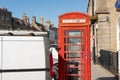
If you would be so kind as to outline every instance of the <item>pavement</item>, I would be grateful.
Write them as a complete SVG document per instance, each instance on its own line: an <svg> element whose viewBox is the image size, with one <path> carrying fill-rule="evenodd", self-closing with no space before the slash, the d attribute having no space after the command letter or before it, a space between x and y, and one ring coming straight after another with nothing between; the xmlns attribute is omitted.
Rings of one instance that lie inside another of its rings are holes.
<svg viewBox="0 0 120 80"><path fill-rule="evenodd" d="M116 76L104 68L102 66L93 64L93 62L91 62L91 80L115 80L114 76L115 77Z"/></svg>

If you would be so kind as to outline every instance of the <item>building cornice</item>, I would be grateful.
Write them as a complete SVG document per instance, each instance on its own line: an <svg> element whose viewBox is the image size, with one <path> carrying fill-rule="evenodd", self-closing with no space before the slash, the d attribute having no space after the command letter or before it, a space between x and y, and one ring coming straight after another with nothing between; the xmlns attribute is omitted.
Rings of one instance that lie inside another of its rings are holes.
<svg viewBox="0 0 120 80"><path fill-rule="evenodd" d="M99 11L101 12L97 11L94 13L99 14L110 14L110 12L103 12Z"/></svg>

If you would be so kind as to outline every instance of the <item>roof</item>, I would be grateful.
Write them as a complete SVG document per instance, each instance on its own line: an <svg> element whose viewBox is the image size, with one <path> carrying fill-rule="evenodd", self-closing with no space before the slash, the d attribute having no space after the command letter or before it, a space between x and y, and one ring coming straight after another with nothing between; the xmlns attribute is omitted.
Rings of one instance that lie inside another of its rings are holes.
<svg viewBox="0 0 120 80"><path fill-rule="evenodd" d="M33 30L37 31L33 26L32 28L30 23L23 22L25 21L15 17L12 17L12 29L15 30Z"/></svg>
<svg viewBox="0 0 120 80"><path fill-rule="evenodd" d="M46 31L45 28L45 26L44 25L37 22L36 23L39 27L41 30L42 31Z"/></svg>

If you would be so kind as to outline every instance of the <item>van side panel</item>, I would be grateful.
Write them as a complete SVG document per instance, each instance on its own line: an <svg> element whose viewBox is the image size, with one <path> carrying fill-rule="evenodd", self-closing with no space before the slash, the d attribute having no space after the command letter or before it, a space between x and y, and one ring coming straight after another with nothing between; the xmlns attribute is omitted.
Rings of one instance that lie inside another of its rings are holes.
<svg viewBox="0 0 120 80"><path fill-rule="evenodd" d="M50 49L49 51L50 47L50 44L48 38L49 37L44 37L45 52L46 53L45 56L45 60L46 64L45 64L47 68L50 68L50 63L49 65L50 59L49 61ZM46 74L46 80L50 80L50 74L47 70L45 74Z"/></svg>
<svg viewBox="0 0 120 80"><path fill-rule="evenodd" d="M42 37L38 37L22 36L23 37L19 36L3 36L3 54L2 58L3 56L2 67L2 80L46 80L46 72L48 71L48 67L46 65L46 59L45 55L46 56L44 48L45 48L44 43L44 38Z"/></svg>
<svg viewBox="0 0 120 80"><path fill-rule="evenodd" d="M45 77L45 71L41 72L41 71L37 72L14 72L6 73L2 73L2 80L46 80Z"/></svg>
<svg viewBox="0 0 120 80"><path fill-rule="evenodd" d="M3 40L3 69L32 69L45 68L45 57L44 44L43 37L37 38L31 39L31 37L18 37L19 38L15 37L4 37ZM20 38L19 39L19 40L16 39ZM15 40L10 40L13 39ZM29 38L29 40L27 39Z"/></svg>

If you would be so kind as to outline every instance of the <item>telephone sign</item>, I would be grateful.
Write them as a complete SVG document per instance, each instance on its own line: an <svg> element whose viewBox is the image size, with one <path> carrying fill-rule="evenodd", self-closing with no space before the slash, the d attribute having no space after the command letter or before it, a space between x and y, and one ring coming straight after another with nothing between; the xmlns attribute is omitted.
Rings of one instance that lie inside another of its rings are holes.
<svg viewBox="0 0 120 80"><path fill-rule="evenodd" d="M65 19L61 22L66 23L85 23L86 21L86 19Z"/></svg>

